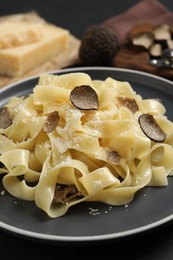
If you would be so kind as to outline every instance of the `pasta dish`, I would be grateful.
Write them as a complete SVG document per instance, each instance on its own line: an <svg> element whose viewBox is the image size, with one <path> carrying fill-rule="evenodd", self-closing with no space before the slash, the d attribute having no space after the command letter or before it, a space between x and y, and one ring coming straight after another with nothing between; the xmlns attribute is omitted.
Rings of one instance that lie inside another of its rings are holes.
<svg viewBox="0 0 173 260"><path fill-rule="evenodd" d="M32 201L39 209L44 211L49 217L54 218L65 215L69 208L79 203L95 201L105 203L112 206L123 205L132 202L137 191L147 186L168 186L168 176L173 175L173 123L167 118L164 104L158 99L145 99L135 91L128 81L119 81L108 76L105 80L93 79L86 73L76 72L62 75L43 74L39 77L37 85L33 86L33 92L23 97L12 96L0 111L0 172L5 190L15 197L23 200Z"/></svg>

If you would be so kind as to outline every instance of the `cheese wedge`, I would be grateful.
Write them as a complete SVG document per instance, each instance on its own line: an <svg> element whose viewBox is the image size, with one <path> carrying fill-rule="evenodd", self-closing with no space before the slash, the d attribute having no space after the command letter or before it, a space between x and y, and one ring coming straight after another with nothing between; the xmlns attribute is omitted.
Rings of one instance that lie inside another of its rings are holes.
<svg viewBox="0 0 173 260"><path fill-rule="evenodd" d="M10 48L26 44L35 42L40 40L43 35L43 26L39 23L35 23L33 24L25 22L13 22L8 21L0 23L0 49L9 48Z"/></svg>
<svg viewBox="0 0 173 260"><path fill-rule="evenodd" d="M38 40L30 43L23 42L23 44L19 46L15 46L8 48L0 49L0 74L7 75L13 77L20 76L39 65L63 51L67 49L69 41L69 31L60 27L50 24L40 24L43 28L42 34Z"/></svg>

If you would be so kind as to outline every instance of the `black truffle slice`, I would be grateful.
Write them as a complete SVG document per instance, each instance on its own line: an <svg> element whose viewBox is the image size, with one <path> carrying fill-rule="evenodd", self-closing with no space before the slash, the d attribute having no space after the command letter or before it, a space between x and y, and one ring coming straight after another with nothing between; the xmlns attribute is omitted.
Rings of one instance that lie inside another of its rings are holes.
<svg viewBox="0 0 173 260"><path fill-rule="evenodd" d="M111 29L104 26L99 25L96 25L89 27L84 33L81 39L81 44L79 50L79 57L83 65L90 66L95 66L112 65L113 59L117 51L119 46L118 42L117 37L113 31Z"/></svg>
<svg viewBox="0 0 173 260"><path fill-rule="evenodd" d="M119 165L120 164L121 156L117 153L119 152L114 151L110 151L106 153L108 161L113 164Z"/></svg>
<svg viewBox="0 0 173 260"><path fill-rule="evenodd" d="M171 35L170 26L166 24L163 24L159 25L153 28L153 32L155 40L156 41L160 42L159 41L167 40L171 39Z"/></svg>
<svg viewBox="0 0 173 260"><path fill-rule="evenodd" d="M9 111L7 107L3 107L0 111L0 128L4 129L11 125L12 123L12 119L11 119Z"/></svg>
<svg viewBox="0 0 173 260"><path fill-rule="evenodd" d="M137 104L135 99L133 99L125 97L118 97L118 100L121 106L124 106L128 108L132 113L136 113L139 109L138 105Z"/></svg>
<svg viewBox="0 0 173 260"><path fill-rule="evenodd" d="M142 130L146 136L152 140L152 141L157 142L164 142L165 138L166 138L166 134L160 127L154 118L153 115L147 114L142 114L138 119L138 121Z"/></svg>
<svg viewBox="0 0 173 260"><path fill-rule="evenodd" d="M99 105L98 97L97 94L93 88L88 85L80 85L82 86L77 86L71 91L70 96L71 103L76 107L83 110L97 110Z"/></svg>
<svg viewBox="0 0 173 260"><path fill-rule="evenodd" d="M56 111L53 112L48 115L43 128L44 132L49 133L54 131L59 121L60 117L59 118L59 113Z"/></svg>
<svg viewBox="0 0 173 260"><path fill-rule="evenodd" d="M151 59L161 59L162 57L162 48L160 44L156 43L154 44L152 44L149 49L149 54Z"/></svg>
<svg viewBox="0 0 173 260"><path fill-rule="evenodd" d="M153 36L152 32L142 32L136 35L132 38L132 42L134 46L141 46L145 49L149 49L149 47L153 44L154 40L154 34Z"/></svg>
<svg viewBox="0 0 173 260"><path fill-rule="evenodd" d="M75 185L69 185L69 186L61 184L57 184L56 187L54 195L52 202L52 205L58 205L60 206L67 203L77 197L82 197L82 196L81 192L78 191Z"/></svg>
<svg viewBox="0 0 173 260"><path fill-rule="evenodd" d="M157 26L153 29L153 33L155 38L155 43L157 43L161 45L162 50L169 48L168 41L172 40L171 39L171 33L169 25L165 24L162 24Z"/></svg>

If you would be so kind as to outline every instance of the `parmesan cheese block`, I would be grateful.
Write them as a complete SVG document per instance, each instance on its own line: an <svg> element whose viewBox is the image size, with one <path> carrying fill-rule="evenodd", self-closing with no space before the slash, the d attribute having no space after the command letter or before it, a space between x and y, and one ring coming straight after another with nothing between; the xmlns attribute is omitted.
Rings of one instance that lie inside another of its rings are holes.
<svg viewBox="0 0 173 260"><path fill-rule="evenodd" d="M0 49L0 74L7 75L13 77L20 76L49 59L50 59L61 52L66 50L68 46L69 38L69 31L60 27L50 24L40 24L42 27L42 35L40 35L40 38L33 42L33 40L29 43L24 42L19 46L15 46L8 48ZM20 38L17 36L12 36L16 39ZM16 35L18 34L18 30L16 27ZM25 34L29 35L27 29ZM38 35L37 33L34 35Z"/></svg>
<svg viewBox="0 0 173 260"><path fill-rule="evenodd" d="M26 44L35 42L39 40L43 35L43 26L39 23L30 24L26 22L14 22L7 21L9 22L2 22L0 25L0 49L9 48Z"/></svg>

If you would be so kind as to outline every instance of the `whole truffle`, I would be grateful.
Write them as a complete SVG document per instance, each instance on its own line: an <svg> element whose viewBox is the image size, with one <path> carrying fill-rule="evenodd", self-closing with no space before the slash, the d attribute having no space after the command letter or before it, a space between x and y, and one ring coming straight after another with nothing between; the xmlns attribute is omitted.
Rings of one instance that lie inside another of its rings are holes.
<svg viewBox="0 0 173 260"><path fill-rule="evenodd" d="M113 58L115 55L118 49L118 42L117 37L114 32L110 29L106 27L99 25L94 25L96 26L89 27L82 36L81 43L79 50L79 57L82 64L88 66L95 66L112 65Z"/></svg>

